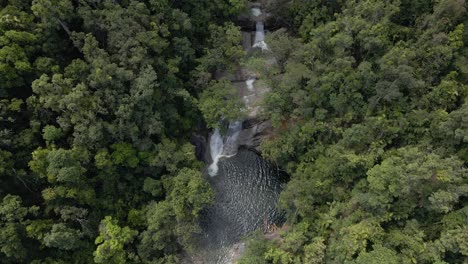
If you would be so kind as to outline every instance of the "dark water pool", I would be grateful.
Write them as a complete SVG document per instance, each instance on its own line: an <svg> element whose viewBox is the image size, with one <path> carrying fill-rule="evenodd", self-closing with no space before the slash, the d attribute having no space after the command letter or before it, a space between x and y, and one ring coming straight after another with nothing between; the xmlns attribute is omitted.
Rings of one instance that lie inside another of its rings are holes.
<svg viewBox="0 0 468 264"><path fill-rule="evenodd" d="M200 220L203 231L199 243L200 251L204 263L230 263L229 252L232 246L240 241L242 237L251 232L260 229L265 230L272 224L280 225L284 219L284 215L278 211L277 206L279 195L287 178L286 174L273 164L265 160L255 152L241 148L235 156L221 159L218 164L220 169L215 177L207 176L215 192L215 204L203 212Z"/></svg>

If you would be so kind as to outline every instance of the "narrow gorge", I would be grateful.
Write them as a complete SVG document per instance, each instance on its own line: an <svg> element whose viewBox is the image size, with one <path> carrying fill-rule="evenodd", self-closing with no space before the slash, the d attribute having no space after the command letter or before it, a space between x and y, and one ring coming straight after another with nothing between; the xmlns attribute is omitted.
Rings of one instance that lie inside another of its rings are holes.
<svg viewBox="0 0 468 264"><path fill-rule="evenodd" d="M261 106L264 95L270 90L259 74L240 65L233 77L223 73L219 78L228 78L236 89L239 97L244 103L244 120L220 120L218 128L211 132L208 138L206 158L208 164L206 171L210 183L215 193L215 204L204 211L201 218L201 226L203 230L203 234L200 238L202 256L195 256L191 261L197 263L233 263L242 253L244 246L241 241L243 237L256 230L268 231L284 222L284 216L277 208L277 204L281 190L286 182L287 176L278 166L262 158L259 149L260 142L271 132L271 121L260 118ZM251 3L248 16L244 16L243 24L253 23L255 31L242 31L244 48L248 57L255 56L274 63L265 38L265 19L268 15L259 3Z"/></svg>

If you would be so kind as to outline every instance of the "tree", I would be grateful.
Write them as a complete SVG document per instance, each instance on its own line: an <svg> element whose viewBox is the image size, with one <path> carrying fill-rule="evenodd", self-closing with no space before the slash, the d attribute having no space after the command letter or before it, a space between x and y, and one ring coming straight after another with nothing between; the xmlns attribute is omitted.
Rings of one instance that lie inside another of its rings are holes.
<svg viewBox="0 0 468 264"><path fill-rule="evenodd" d="M421 209L438 211L451 210L453 205L458 202L458 197L464 193L463 175L466 171L462 166L460 161L455 158L442 158L436 154L420 152L417 148L403 148L396 151L396 153L383 160L381 164L375 166L368 171L369 192L376 196L367 202L362 201L373 209L381 213L392 212L392 219L405 219L412 216ZM450 194L450 196L442 195L443 193Z"/></svg>
<svg viewBox="0 0 468 264"><path fill-rule="evenodd" d="M258 78L257 93L264 95L259 118L272 120L273 126L261 146L262 156L271 159L291 176L281 195L280 206L288 214L285 226L269 240L259 233L249 241L242 263L386 263L462 263L467 255L466 163L468 159L467 92L466 4L464 0L334 1L271 1L263 6L269 52L245 52L241 45L242 29L233 23L249 13L246 0L148 1L2 0L0 4L0 227L0 253L3 263L122 263L133 262L176 263L183 261L183 254L196 251L196 238L202 231L198 219L215 197L202 173L203 164L195 159L194 148L188 141L191 136L234 120L243 119L246 112L231 81L237 78L237 71L241 66Z"/></svg>
<svg viewBox="0 0 468 264"><path fill-rule="evenodd" d="M97 246L96 250L94 253L94 261L97 263L127 263L127 253L124 248L125 244L131 243L134 238L138 233L138 232L127 227L122 228L118 226L117 220L113 220L111 216L106 216L104 220L102 220L99 229L100 235L96 238L95 242Z"/></svg>
<svg viewBox="0 0 468 264"><path fill-rule="evenodd" d="M34 0L31 9L35 15L42 19L42 23L48 27L55 28L55 29L61 27L68 35L72 34L67 24L67 20L73 18L73 6L71 1L62 1L57 4L49 0Z"/></svg>
<svg viewBox="0 0 468 264"><path fill-rule="evenodd" d="M60 223L58 224L54 224L49 232L46 233L43 238L43 244L48 247L56 248L66 250L72 250L81 247L82 243L81 238L83 238L83 233L75 229L67 227L64 223Z"/></svg>
<svg viewBox="0 0 468 264"><path fill-rule="evenodd" d="M396 253L392 250L384 247L380 245L375 245L373 250L372 251L363 253L359 255L355 262L357 263L370 264L375 263L375 264L379 263L392 264L401 263Z"/></svg>
<svg viewBox="0 0 468 264"><path fill-rule="evenodd" d="M217 127L219 121L223 119L230 120L236 120L240 118L242 110L242 104L239 99L236 89L229 81L225 80L219 81L212 81L209 87L201 93L200 97L199 106L200 110L203 114L205 119L210 127Z"/></svg>
<svg viewBox="0 0 468 264"><path fill-rule="evenodd" d="M9 195L4 196L0 205L0 228L4 231L0 233L0 250L7 258L7 260L20 261L24 261L28 259L28 251L25 244L25 226L27 222L27 215L37 215L39 208L35 206L27 208L22 205L22 199L18 196L7 194Z"/></svg>
<svg viewBox="0 0 468 264"><path fill-rule="evenodd" d="M216 72L221 73L227 71L228 73L233 71L245 53L241 45L241 34L239 28L230 23L227 23L222 26L211 25L209 31L211 35L208 41L210 45L205 50L204 56L199 59L200 64L199 65L194 73L197 83L200 88L204 88L208 85L212 75Z"/></svg>
<svg viewBox="0 0 468 264"><path fill-rule="evenodd" d="M200 228L196 220L201 210L213 202L213 194L208 184L203 178L199 171L187 168L180 170L176 176L164 179L164 188L168 194L166 200L159 202L152 202L146 209L146 220L148 224L147 229L141 233L140 237L141 241L138 250L141 257L146 261L167 258L172 256L182 247L189 251L193 250L194 245L193 243L194 235L200 233Z"/></svg>
<svg viewBox="0 0 468 264"><path fill-rule="evenodd" d="M24 11L19 7L12 4L5 7L0 10L0 16L5 18L0 23L0 80L2 84L0 88L0 97L5 98L9 95L27 97L28 84L34 77L33 57L34 53L38 52L37 44L39 39L33 30L37 27L33 22L33 16Z"/></svg>

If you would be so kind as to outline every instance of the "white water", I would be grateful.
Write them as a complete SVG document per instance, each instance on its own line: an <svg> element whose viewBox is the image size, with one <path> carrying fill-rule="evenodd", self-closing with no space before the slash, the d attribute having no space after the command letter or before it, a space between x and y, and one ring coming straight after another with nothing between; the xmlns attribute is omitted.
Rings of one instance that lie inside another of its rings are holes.
<svg viewBox="0 0 468 264"><path fill-rule="evenodd" d="M249 91L253 91L254 90L254 86L253 85L256 80L256 78L255 77L251 77L246 80L246 85Z"/></svg>
<svg viewBox="0 0 468 264"><path fill-rule="evenodd" d="M216 128L214 132L210 138L210 152L213 162L208 168L208 172L210 176L215 176L218 171L218 162L220 158L225 157L230 157L236 155L238 147L238 143L237 140L239 135L242 128L242 122L238 121L234 121L229 123L228 131L224 139L223 139L218 128Z"/></svg>
<svg viewBox="0 0 468 264"><path fill-rule="evenodd" d="M227 137L224 146L223 151L223 155L227 157L235 155L237 152L238 147L238 143L237 140L239 135L242 128L242 122L238 121L230 122Z"/></svg>
<svg viewBox="0 0 468 264"><path fill-rule="evenodd" d="M254 42L255 44L261 42L262 40L263 42L265 37L264 30L264 26L263 22L260 21L256 23L256 30Z"/></svg>
<svg viewBox="0 0 468 264"><path fill-rule="evenodd" d="M256 7L255 7L251 9L251 14L256 17L260 16L261 14L262 16L262 12L260 8Z"/></svg>
<svg viewBox="0 0 468 264"><path fill-rule="evenodd" d="M249 106L251 98L250 100L250 97L254 97L256 95L254 94L249 94L251 95L247 95L243 96L244 103L245 103L247 108L249 109L252 107L250 106Z"/></svg>
<svg viewBox="0 0 468 264"><path fill-rule="evenodd" d="M261 51L268 50L268 47L265 41L264 42L265 37L264 26L263 22L259 21L256 24L256 31L255 35L254 44L252 47L256 48L260 48L263 50Z"/></svg>
<svg viewBox="0 0 468 264"><path fill-rule="evenodd" d="M208 169L208 172L210 176L214 176L216 175L218 170L218 166L217 164L219 159L222 155L224 145L223 140L220 133L219 128L216 128L213 134L211 135L210 140L210 153L213 161L212 162Z"/></svg>

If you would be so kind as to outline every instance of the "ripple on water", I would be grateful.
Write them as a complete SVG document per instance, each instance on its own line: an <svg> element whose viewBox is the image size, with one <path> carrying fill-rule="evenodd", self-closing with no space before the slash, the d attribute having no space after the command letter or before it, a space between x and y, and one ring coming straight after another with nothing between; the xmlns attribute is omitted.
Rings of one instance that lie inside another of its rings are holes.
<svg viewBox="0 0 468 264"><path fill-rule="evenodd" d="M227 159L220 159L218 163L219 168L217 176L208 178L215 192L215 204L204 211L200 220L203 233L200 239L200 246L207 263L229 263L228 253L231 246L239 242L241 237L255 230L266 228L265 224L280 224L283 220L283 215L277 211L277 203L284 179L284 175L280 172L278 168L252 151L242 149L234 156Z"/></svg>

